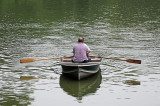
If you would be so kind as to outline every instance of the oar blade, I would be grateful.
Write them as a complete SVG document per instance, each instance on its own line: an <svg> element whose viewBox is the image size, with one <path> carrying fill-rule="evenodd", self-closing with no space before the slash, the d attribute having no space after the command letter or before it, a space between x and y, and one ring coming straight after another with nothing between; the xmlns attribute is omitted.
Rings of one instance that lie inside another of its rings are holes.
<svg viewBox="0 0 160 106"><path fill-rule="evenodd" d="M34 62L36 60L34 59L22 59L21 58L20 63L25 63Z"/></svg>
<svg viewBox="0 0 160 106"><path fill-rule="evenodd" d="M138 60L128 59L125 61L132 63L141 64L141 60Z"/></svg>

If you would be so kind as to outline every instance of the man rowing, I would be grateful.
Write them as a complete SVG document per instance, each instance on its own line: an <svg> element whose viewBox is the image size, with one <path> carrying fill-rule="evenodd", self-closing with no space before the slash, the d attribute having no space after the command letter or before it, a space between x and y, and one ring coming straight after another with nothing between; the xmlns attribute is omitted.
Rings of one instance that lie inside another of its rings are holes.
<svg viewBox="0 0 160 106"><path fill-rule="evenodd" d="M91 57L90 59L89 54L91 52L90 48L84 43L84 38L82 37L81 36L78 40L78 44L76 44L73 48L73 55L72 62L79 63L86 63L91 61Z"/></svg>

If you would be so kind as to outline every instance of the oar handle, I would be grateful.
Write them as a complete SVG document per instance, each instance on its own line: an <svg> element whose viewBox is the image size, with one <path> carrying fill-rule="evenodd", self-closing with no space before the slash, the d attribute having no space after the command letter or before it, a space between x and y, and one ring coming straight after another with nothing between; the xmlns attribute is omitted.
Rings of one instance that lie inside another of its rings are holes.
<svg viewBox="0 0 160 106"><path fill-rule="evenodd" d="M59 57L49 58L37 59L33 59L36 61L40 60L44 60L55 59L66 58L70 58L74 56L65 56L63 57Z"/></svg>
<svg viewBox="0 0 160 106"><path fill-rule="evenodd" d="M112 59L117 60L126 61L126 60L114 58L105 57L97 56L90 56L90 57L103 58L108 59Z"/></svg>
<svg viewBox="0 0 160 106"><path fill-rule="evenodd" d="M41 60L45 60L54 59L58 59L62 57L56 57L54 58L47 58L39 59L35 59L35 61Z"/></svg>
<svg viewBox="0 0 160 106"><path fill-rule="evenodd" d="M33 62L41 60L45 60L54 59L66 58L70 58L74 56L65 56L63 57L59 57L49 58L37 59L22 59L21 58L20 63L26 63Z"/></svg>
<svg viewBox="0 0 160 106"><path fill-rule="evenodd" d="M123 59L112 58L106 57L101 57L103 58L116 60L127 61Z"/></svg>
<svg viewBox="0 0 160 106"><path fill-rule="evenodd" d="M127 59L126 60L124 59L111 58L107 57L95 56L89 56L91 57L102 58L109 59L118 60L125 61L131 63L141 64L141 60L139 60Z"/></svg>

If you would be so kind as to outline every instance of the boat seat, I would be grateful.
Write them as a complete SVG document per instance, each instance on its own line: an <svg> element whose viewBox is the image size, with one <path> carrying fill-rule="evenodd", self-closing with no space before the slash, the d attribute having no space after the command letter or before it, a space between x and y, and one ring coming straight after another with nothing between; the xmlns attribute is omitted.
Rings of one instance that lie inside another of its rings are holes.
<svg viewBox="0 0 160 106"><path fill-rule="evenodd" d="M69 59L64 59L63 62L73 62ZM100 60L96 60L92 59L91 62L100 62Z"/></svg>
<svg viewBox="0 0 160 106"><path fill-rule="evenodd" d="M69 60L64 59L63 62L71 62L73 61Z"/></svg>

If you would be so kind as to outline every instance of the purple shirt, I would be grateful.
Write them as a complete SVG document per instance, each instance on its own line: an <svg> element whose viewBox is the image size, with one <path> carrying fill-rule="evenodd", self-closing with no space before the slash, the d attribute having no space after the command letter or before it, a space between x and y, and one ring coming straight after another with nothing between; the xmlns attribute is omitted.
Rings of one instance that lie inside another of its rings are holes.
<svg viewBox="0 0 160 106"><path fill-rule="evenodd" d="M88 51L90 50L88 46L86 44L82 43L80 43L76 44L73 48L73 55L74 53L73 61L76 62L83 62L84 60L88 60L87 55Z"/></svg>

